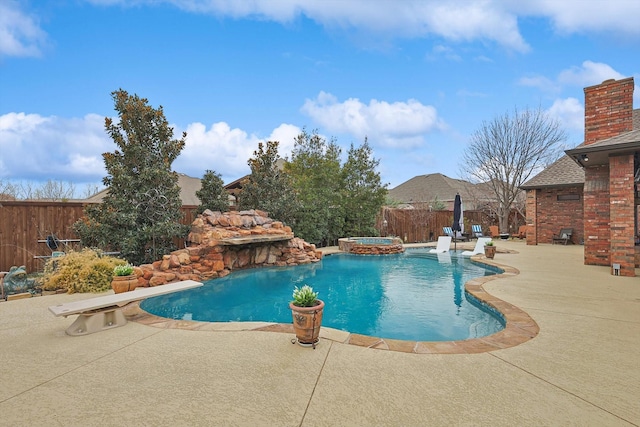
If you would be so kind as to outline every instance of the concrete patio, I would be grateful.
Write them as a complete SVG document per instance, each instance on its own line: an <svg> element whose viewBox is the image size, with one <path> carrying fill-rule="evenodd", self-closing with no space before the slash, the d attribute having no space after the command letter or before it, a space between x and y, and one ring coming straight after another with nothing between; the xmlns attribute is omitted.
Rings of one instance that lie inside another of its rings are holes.
<svg viewBox="0 0 640 427"><path fill-rule="evenodd" d="M525 310L538 324L541 332L531 340L511 348L476 354L415 354L366 348L323 339L315 350L291 344L292 334L271 332L164 329L130 321L126 326L80 337L69 337L64 332L74 318L55 318L46 307L95 296L86 294L44 296L0 303L0 426L183 426L490 426L640 426L640 277L612 277L607 267L583 266L583 246L550 245L528 246L522 241L498 241L498 247L518 253L497 253L495 261L517 268L521 274L485 283L484 288L490 293Z"/></svg>

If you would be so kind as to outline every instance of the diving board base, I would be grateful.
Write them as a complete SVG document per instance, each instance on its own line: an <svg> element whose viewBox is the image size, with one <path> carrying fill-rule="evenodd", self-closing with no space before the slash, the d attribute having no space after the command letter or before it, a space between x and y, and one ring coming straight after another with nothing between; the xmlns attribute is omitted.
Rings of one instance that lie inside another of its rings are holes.
<svg viewBox="0 0 640 427"><path fill-rule="evenodd" d="M144 288L140 287L132 291L106 295L84 300L75 301L48 307L49 311L56 316L67 316L76 314L79 316L67 330L67 334L73 336L86 335L92 333L125 325L127 321L120 308L128 304L148 298L203 286L203 283L191 280L186 280L157 286Z"/></svg>
<svg viewBox="0 0 640 427"><path fill-rule="evenodd" d="M75 321L66 329L66 334L72 336L81 336L122 326L123 326L128 322L120 307L105 308L98 312L79 314Z"/></svg>

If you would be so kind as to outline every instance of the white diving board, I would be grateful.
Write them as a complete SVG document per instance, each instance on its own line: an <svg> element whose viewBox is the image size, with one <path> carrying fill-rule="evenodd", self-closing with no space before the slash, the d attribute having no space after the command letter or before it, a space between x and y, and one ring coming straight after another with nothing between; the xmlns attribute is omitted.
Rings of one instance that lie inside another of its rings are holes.
<svg viewBox="0 0 640 427"><path fill-rule="evenodd" d="M201 282L187 280L153 287L140 287L132 291L96 297L84 300L70 302L48 307L49 311L56 316L80 315L66 331L67 334L73 336L84 335L125 325L127 321L121 310L122 306L151 297L204 286Z"/></svg>

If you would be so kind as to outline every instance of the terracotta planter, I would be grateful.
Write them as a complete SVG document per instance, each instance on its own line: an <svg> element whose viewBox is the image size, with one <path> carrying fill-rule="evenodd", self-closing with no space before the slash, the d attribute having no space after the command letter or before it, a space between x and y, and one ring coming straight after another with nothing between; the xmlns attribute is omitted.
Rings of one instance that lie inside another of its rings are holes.
<svg viewBox="0 0 640 427"><path fill-rule="evenodd" d="M493 259L495 255L496 251L496 247L494 246L486 246L486 245L484 246L485 256L488 258Z"/></svg>
<svg viewBox="0 0 640 427"><path fill-rule="evenodd" d="M120 293L130 291L135 289L138 285L138 280L136 275L130 275L128 276L113 276L112 280L111 285L115 293Z"/></svg>
<svg viewBox="0 0 640 427"><path fill-rule="evenodd" d="M292 311L293 325L297 341L301 346L311 346L315 348L316 343L318 342L324 306L324 301L318 300L319 304L312 307L302 307L296 306L290 303L290 307Z"/></svg>

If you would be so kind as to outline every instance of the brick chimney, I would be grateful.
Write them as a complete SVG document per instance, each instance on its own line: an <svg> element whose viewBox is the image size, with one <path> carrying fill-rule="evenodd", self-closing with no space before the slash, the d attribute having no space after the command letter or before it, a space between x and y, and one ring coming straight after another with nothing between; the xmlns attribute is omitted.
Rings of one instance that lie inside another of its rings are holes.
<svg viewBox="0 0 640 427"><path fill-rule="evenodd" d="M589 145L601 140L610 138L629 131L633 130L632 114L633 108L634 79L632 77L619 80L609 79L598 85L585 88L585 131L584 144Z"/></svg>

